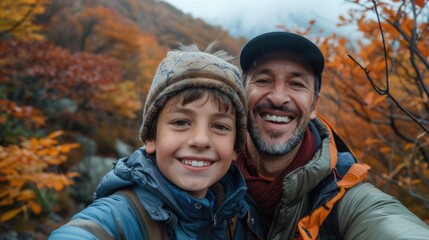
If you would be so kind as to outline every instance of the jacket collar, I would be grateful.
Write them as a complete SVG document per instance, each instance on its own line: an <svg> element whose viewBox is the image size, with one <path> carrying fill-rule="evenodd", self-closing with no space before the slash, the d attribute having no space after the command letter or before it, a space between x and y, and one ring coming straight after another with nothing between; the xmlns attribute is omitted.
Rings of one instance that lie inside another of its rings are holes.
<svg viewBox="0 0 429 240"><path fill-rule="evenodd" d="M331 134L328 127L320 120L317 118L310 123L310 125L314 125L311 128L316 139L320 139L320 146L314 155L314 157L305 165L295 170L286 176L285 177L283 183L283 190L282 203L289 204L295 201L311 190L331 172L331 157L334 153L336 163L336 152L335 143L333 144L334 139Z"/></svg>

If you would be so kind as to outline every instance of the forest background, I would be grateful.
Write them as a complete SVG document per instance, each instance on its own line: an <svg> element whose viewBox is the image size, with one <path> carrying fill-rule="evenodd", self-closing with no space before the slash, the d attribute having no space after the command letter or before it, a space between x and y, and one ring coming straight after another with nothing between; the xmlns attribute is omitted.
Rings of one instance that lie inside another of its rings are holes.
<svg viewBox="0 0 429 240"><path fill-rule="evenodd" d="M158 64L169 49L177 47L177 43L195 43L203 48L216 39L222 48L236 57L247 39L233 37L226 31L185 14L167 3L154 0L1 0L0 5L0 239L45 239L48 233L62 224L91 201L91 193L100 176L111 167L114 160L141 146L138 133L144 99ZM325 54L327 62L323 77L322 100L319 111L335 128L351 147L360 160L371 167L369 181L384 191L396 197L418 216L429 223L429 31L428 23L429 11L428 0L388 0L384 1L350 0L351 10L338 18L338 27L354 25L361 37L353 40L335 34L327 35L313 27L317 19L309 21L306 29L290 29L285 26L277 26L279 30L293 31L302 34L315 41Z"/></svg>

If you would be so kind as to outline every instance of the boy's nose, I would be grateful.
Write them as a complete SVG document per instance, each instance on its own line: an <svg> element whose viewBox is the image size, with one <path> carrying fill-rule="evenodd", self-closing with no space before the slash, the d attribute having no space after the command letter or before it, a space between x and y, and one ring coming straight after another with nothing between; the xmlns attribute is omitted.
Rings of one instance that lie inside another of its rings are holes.
<svg viewBox="0 0 429 240"><path fill-rule="evenodd" d="M192 135L189 140L189 145L194 148L201 149L209 148L211 145L211 141L209 131L210 130L205 127L198 127L193 130Z"/></svg>

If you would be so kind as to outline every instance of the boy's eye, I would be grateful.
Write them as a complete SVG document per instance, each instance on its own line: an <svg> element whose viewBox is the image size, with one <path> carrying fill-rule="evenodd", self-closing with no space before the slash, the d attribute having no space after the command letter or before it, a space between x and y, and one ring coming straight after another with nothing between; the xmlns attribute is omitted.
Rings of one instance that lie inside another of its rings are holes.
<svg viewBox="0 0 429 240"><path fill-rule="evenodd" d="M189 126L190 124L188 121L180 119L181 120L175 120L170 123L173 125L179 127Z"/></svg>
<svg viewBox="0 0 429 240"><path fill-rule="evenodd" d="M227 132L231 131L231 127L225 124L214 124L213 127L214 128L219 131L226 132Z"/></svg>

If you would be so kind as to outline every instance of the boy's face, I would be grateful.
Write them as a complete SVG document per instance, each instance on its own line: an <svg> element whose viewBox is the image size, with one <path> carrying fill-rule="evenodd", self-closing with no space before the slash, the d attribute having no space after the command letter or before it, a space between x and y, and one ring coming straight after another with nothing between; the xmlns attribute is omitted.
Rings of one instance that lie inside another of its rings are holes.
<svg viewBox="0 0 429 240"><path fill-rule="evenodd" d="M167 102L160 113L157 120L157 125L156 140L151 140L146 143L146 151L149 153L156 153L156 158L157 164L160 170L164 175L168 179L174 184L194 197L199 198L205 198L208 188L226 174L230 166L232 161L236 159L236 154L233 149L236 135L236 117L233 109L227 112L222 110L213 98L206 95L200 99L187 104L183 105L174 97Z"/></svg>

